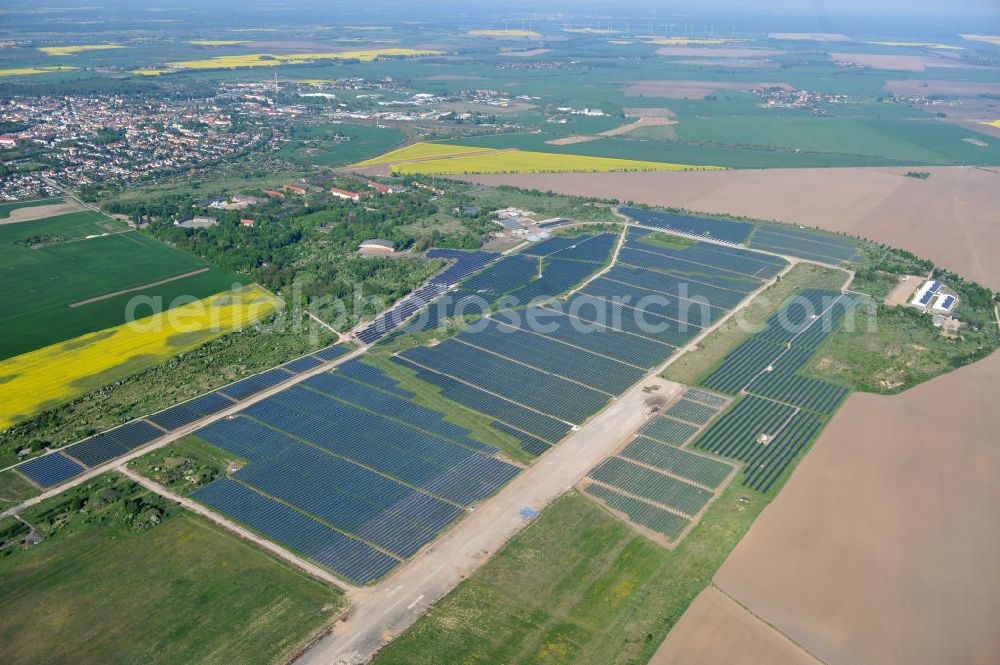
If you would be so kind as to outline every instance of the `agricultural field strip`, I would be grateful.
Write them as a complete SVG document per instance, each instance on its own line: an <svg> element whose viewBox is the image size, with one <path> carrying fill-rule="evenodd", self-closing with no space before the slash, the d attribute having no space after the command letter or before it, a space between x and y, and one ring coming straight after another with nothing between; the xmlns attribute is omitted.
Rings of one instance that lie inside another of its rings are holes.
<svg viewBox="0 0 1000 665"><path fill-rule="evenodd" d="M212 267L205 267L199 269L168 277L161 280L108 293L69 304L69 308L75 308L96 302L112 298L117 296L158 286L183 279L210 271Z"/></svg>
<svg viewBox="0 0 1000 665"><path fill-rule="evenodd" d="M760 281L764 279L759 275L746 273L716 265L701 262L683 258L674 254L667 254L639 246L642 243L632 243L628 245L629 249L675 260L699 266L712 268L717 271L726 272Z"/></svg>
<svg viewBox="0 0 1000 665"><path fill-rule="evenodd" d="M473 344L465 340L455 337L456 341L472 348L488 353L497 357L537 371L557 377L584 387L596 390L610 397L614 397L615 394L607 391L595 386L570 377L547 370L518 359L505 355L500 350L494 350Z"/></svg>

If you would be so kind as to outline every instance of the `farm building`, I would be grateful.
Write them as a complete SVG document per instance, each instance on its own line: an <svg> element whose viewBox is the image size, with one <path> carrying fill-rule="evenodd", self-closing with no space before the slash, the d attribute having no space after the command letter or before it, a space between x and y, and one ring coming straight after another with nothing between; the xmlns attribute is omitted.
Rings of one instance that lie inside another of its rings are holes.
<svg viewBox="0 0 1000 665"><path fill-rule="evenodd" d="M381 194L389 194L396 193L400 190L392 186L381 183L375 181L369 180L366 184L368 187L376 191Z"/></svg>
<svg viewBox="0 0 1000 665"><path fill-rule="evenodd" d="M958 301L957 297L938 280L927 280L914 294L910 301L910 305L926 310L932 310L936 312L950 312L956 305Z"/></svg>
<svg viewBox="0 0 1000 665"><path fill-rule="evenodd" d="M333 187L329 190L332 195L340 198L356 202L360 200L361 194L359 193Z"/></svg>
<svg viewBox="0 0 1000 665"><path fill-rule="evenodd" d="M245 219L240 219L240 222L241 226L248 227L254 227L255 225L255 221L254 219L250 219L244 218Z"/></svg>
<svg viewBox="0 0 1000 665"><path fill-rule="evenodd" d="M377 239L369 239L360 244L359 249L362 253L383 254L389 254L394 253L394 244L389 241Z"/></svg>

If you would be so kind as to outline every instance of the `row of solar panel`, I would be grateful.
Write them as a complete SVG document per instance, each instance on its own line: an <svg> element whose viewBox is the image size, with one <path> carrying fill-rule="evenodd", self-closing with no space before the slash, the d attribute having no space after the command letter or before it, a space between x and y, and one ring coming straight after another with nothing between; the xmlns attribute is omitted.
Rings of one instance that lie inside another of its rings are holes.
<svg viewBox="0 0 1000 665"><path fill-rule="evenodd" d="M744 222L725 220L685 214L659 212L627 207L623 207L618 210L642 225L654 227L669 231L708 238L721 242L733 244L739 244L745 241L753 229L753 224Z"/></svg>
<svg viewBox="0 0 1000 665"><path fill-rule="evenodd" d="M322 373L246 409L241 417L221 420L195 433L199 437L251 462L230 477L219 480L194 494L197 499L243 522L272 539L298 551L351 581L364 584L378 578L426 544L463 512L462 508L491 494L518 472L518 468L482 452L494 450L476 441L467 430L444 420L442 414L407 400L408 393L376 367L352 359L330 373ZM301 531L315 532L350 556L324 556L325 548L310 544ZM278 504L297 515L291 528L272 516ZM333 536L316 528L316 524L332 529Z"/></svg>
<svg viewBox="0 0 1000 665"><path fill-rule="evenodd" d="M432 277L427 284L416 290L398 302L393 307L377 316L369 325L356 333L356 337L365 344L372 344L399 327L415 313L429 304L453 285L492 262L500 255L494 253L478 251L474 252L467 252L459 250L436 249L428 252L427 257L434 259L444 259L456 262Z"/></svg>
<svg viewBox="0 0 1000 665"><path fill-rule="evenodd" d="M175 430L232 406L238 401L286 380L295 374L312 368L346 353L348 349L341 345L332 345L268 371L242 380L221 389L151 415L143 420L135 420L67 447L61 451L48 454L23 463L16 467L20 473L42 487L50 487L76 476L87 468L99 466Z"/></svg>

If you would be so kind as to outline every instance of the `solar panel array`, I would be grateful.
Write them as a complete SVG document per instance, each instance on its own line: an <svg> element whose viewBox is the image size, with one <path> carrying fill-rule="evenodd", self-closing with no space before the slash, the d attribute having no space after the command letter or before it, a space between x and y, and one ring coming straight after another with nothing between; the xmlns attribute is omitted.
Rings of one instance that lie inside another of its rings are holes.
<svg viewBox="0 0 1000 665"><path fill-rule="evenodd" d="M474 438L468 430L445 420L441 413L409 400L410 395L379 369L353 359L330 372L321 373L244 409L241 416L218 421L194 433L208 442L250 461L246 466L194 493L195 498L323 565L348 580L361 584L377 579L424 546L471 505L491 495L518 472L518 468L493 456L496 450ZM296 526L290 528L277 515L293 514ZM328 550L347 554L327 557Z"/></svg>
<svg viewBox="0 0 1000 665"><path fill-rule="evenodd" d="M441 258L456 262L434 276L423 286L406 296L388 310L380 314L369 324L354 335L365 344L372 344L387 335L407 321L411 316L429 304L445 292L453 285L497 259L500 255L489 252L466 252L458 250L431 250L428 254L429 258Z"/></svg>
<svg viewBox="0 0 1000 665"><path fill-rule="evenodd" d="M838 327L846 314L860 300L834 291L813 289L791 299L766 321L762 329L739 345L724 358L723 363L699 383L707 388L731 395L744 391L827 415L832 414L847 395L847 388L833 383L805 376L800 373L826 338Z"/></svg>
<svg viewBox="0 0 1000 665"><path fill-rule="evenodd" d="M676 213L667 213L627 207L623 207L618 210L634 220L639 224L678 233L709 238L719 242L738 244L745 242L753 229L753 225L749 223L729 220L725 220L693 215Z"/></svg>
<svg viewBox="0 0 1000 665"><path fill-rule="evenodd" d="M286 380L292 376L292 371L302 371L306 368L318 366L323 361L333 360L349 350L341 345L332 345L314 353L287 363L284 367L293 366L288 371L278 368L244 379L217 391L209 393L151 415L143 420L135 420L64 448L62 452L50 453L16 467L19 472L44 487L61 482L91 468L104 464L164 435L164 430L173 431L232 406L238 401Z"/></svg>
<svg viewBox="0 0 1000 665"><path fill-rule="evenodd" d="M848 238L834 236L815 231L793 227L762 226L754 234L749 244L751 247L829 264L834 264L844 261L854 261L860 257L856 243Z"/></svg>
<svg viewBox="0 0 1000 665"><path fill-rule="evenodd" d="M16 467L17 471L44 488L60 483L82 472L85 467L59 453L52 453L25 462Z"/></svg>

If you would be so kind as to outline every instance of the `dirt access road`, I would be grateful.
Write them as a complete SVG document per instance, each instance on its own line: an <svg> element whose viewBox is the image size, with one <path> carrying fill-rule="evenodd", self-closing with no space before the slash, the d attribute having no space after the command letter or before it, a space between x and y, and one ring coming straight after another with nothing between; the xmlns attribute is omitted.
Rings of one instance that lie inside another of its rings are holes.
<svg viewBox="0 0 1000 665"><path fill-rule="evenodd" d="M518 174L459 176L455 178L489 185L509 185L568 194L683 208L698 212L732 214L841 231L909 250L963 276L1000 291L1000 217L1000 168L948 167L838 168L744 170L689 172L570 174ZM904 176L911 169L931 173L927 180Z"/></svg>

